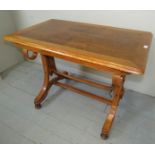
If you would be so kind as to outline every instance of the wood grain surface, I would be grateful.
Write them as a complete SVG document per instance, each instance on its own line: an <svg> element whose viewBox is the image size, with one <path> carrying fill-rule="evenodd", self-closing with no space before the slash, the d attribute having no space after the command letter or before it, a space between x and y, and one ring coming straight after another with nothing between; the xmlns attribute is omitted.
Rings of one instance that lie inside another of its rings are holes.
<svg viewBox="0 0 155 155"><path fill-rule="evenodd" d="M13 42L26 49L31 50L45 54L49 56L53 56L77 63L100 70L106 70L114 72L118 71L127 73L140 74L144 73L147 61L148 51L149 50L152 37L152 33L136 30L131 30L98 25L59 20L52 19L33 26L6 36L5 35L5 40Z"/></svg>

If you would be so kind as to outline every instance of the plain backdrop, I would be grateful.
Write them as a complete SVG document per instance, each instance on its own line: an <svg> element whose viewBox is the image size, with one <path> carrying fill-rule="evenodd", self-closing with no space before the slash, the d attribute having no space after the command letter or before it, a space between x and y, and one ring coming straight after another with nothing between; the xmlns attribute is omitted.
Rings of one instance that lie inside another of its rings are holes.
<svg viewBox="0 0 155 155"><path fill-rule="evenodd" d="M155 11L103 11L105 10L97 11L90 11L92 10L86 11L63 11L65 10L57 11L32 11L26 10L28 11L10 11L14 21L15 21L16 27L17 29L21 29L32 25L52 18L57 19L59 19L77 21L91 23L99 24L108 25L116 27L134 29L149 31L153 33L153 36L155 33ZM129 89L153 96L155 96L155 46L154 37L153 38L152 45L149 53L148 62L145 73L143 76L131 75L127 76L127 79L125 83L125 87ZM63 69L66 68L71 71L73 72L85 74L85 76L89 76L89 78L92 78L96 80L104 80L108 82L110 82L110 75L108 74L103 74L99 72L80 66L76 64L65 62L57 59L57 63L59 67ZM40 63L40 60L36 61Z"/></svg>
<svg viewBox="0 0 155 155"><path fill-rule="evenodd" d="M3 37L6 34L11 33L16 30L15 24L11 14L9 11L4 11L0 10L0 76L2 72L18 63L22 61L23 58L22 58L20 53L16 51L18 50L17 49L10 45L7 44L9 43L4 42Z"/></svg>

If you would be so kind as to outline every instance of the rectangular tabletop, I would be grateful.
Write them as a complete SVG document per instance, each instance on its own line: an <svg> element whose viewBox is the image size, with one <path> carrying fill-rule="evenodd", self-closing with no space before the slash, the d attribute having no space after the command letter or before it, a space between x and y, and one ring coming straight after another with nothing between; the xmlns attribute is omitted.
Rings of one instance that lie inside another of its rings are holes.
<svg viewBox="0 0 155 155"><path fill-rule="evenodd" d="M33 26L6 36L5 39L27 48L31 50L32 49L38 52L64 59L85 65L90 67L120 71L125 73L142 74L144 73L147 60L148 52L152 38L152 34L149 32L110 27L111 26L104 26L92 24L88 24L68 21L58 20L51 19L47 21Z"/></svg>

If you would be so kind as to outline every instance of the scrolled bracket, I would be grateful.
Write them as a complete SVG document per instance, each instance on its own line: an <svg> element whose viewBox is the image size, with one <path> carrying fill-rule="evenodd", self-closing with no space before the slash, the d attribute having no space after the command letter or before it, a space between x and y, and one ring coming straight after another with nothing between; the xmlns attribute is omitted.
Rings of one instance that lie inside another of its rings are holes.
<svg viewBox="0 0 155 155"><path fill-rule="evenodd" d="M34 52L33 51L31 56L29 55L29 51L27 49L23 49L22 53L23 53L24 58L28 60L33 60L37 58L38 53Z"/></svg>

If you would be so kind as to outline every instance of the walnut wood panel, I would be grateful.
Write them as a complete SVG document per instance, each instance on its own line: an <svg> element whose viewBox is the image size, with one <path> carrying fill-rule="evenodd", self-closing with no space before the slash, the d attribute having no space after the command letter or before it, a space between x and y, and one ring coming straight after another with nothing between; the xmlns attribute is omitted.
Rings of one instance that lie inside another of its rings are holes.
<svg viewBox="0 0 155 155"><path fill-rule="evenodd" d="M38 52L43 53L43 52L49 55L54 56L85 65L97 69L102 70L100 69L115 71L121 71L127 73L141 74L144 73L147 60L148 51L149 49L152 37L152 33L148 32L116 28L108 26L104 26L91 24L87 24L75 22L59 20L53 20L53 19L31 27L24 30L19 31L5 37L5 41L6 40L16 43L29 49L33 48Z"/></svg>

